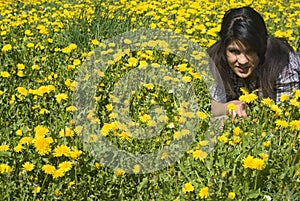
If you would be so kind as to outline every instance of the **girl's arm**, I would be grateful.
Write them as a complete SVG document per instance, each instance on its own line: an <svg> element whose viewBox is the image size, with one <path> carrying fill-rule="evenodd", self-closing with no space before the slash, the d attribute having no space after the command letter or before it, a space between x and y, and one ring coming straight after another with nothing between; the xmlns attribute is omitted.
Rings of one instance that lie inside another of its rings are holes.
<svg viewBox="0 0 300 201"><path fill-rule="evenodd" d="M245 104L238 100L235 100L224 103L221 103L214 100L212 100L212 116L217 118L225 116L224 117L228 114L230 114L233 118L236 116L240 117L244 116L248 116L246 114L246 109ZM236 110L229 113L227 109L227 105L230 104L235 104L237 109Z"/></svg>

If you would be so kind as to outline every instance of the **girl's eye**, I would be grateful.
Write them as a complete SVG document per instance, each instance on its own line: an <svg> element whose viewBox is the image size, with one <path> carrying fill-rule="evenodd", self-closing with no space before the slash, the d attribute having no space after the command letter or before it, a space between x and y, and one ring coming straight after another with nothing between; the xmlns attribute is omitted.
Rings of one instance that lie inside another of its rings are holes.
<svg viewBox="0 0 300 201"><path fill-rule="evenodd" d="M235 54L239 54L240 53L239 50L235 49L229 49L229 52Z"/></svg>

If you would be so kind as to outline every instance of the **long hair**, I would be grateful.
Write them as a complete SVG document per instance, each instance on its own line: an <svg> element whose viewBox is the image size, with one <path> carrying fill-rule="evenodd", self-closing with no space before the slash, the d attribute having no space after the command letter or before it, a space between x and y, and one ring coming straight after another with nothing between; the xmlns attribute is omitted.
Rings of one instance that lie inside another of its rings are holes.
<svg viewBox="0 0 300 201"><path fill-rule="evenodd" d="M269 97L275 99L273 86L279 74L289 61L289 52L293 50L284 39L275 38L268 35L265 23L261 15L249 6L231 9L226 12L223 18L220 33L219 31L220 40L210 47L209 47L207 51L217 70L220 75L228 97L238 97L237 93L234 89L233 82L228 75L230 70L231 70L226 58L226 49L229 44L235 40L241 41L241 42L250 46L257 54L260 61L255 71L258 72L258 77L263 94L264 97ZM245 82L248 81L246 77Z"/></svg>

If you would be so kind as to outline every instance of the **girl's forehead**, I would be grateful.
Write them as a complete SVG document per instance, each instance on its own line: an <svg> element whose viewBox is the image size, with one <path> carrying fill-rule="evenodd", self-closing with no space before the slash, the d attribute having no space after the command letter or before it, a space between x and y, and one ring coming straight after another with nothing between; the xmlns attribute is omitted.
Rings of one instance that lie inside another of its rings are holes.
<svg viewBox="0 0 300 201"><path fill-rule="evenodd" d="M230 47L238 48L244 50L248 50L252 49L250 45L245 42L244 42L240 40L236 39L237 40L233 40L228 44L227 48Z"/></svg>

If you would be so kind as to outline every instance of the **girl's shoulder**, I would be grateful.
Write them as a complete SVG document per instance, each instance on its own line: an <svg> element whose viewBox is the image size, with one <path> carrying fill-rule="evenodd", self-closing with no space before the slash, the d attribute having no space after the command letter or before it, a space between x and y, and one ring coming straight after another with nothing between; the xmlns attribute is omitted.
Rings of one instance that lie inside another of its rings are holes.
<svg viewBox="0 0 300 201"><path fill-rule="evenodd" d="M288 67L297 71L300 72L300 52L290 51L289 54L289 63Z"/></svg>
<svg viewBox="0 0 300 201"><path fill-rule="evenodd" d="M287 53L291 51L293 51L293 49L289 43L288 42L286 38L275 37L269 36L267 42L267 50L274 50L272 51L276 50L279 51L281 50L286 52ZM281 49L278 49L279 48Z"/></svg>

